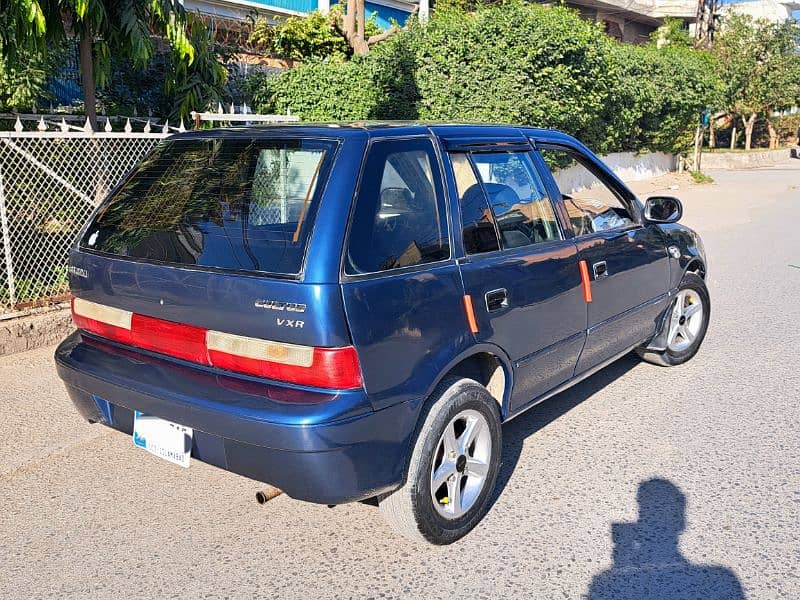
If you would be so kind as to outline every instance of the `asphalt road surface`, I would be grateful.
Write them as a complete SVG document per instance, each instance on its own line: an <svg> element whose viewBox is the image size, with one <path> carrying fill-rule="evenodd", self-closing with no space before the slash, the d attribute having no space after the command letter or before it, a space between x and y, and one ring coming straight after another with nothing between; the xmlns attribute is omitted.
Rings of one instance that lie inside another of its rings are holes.
<svg viewBox="0 0 800 600"><path fill-rule="evenodd" d="M54 372L51 347L0 359L0 598L61 597L235 597L338 598L393 597L640 598L642 585L658 580L662 598L800 598L800 160L776 168L733 172L712 172L714 185L694 186L673 175L636 188L644 195L660 189L684 198L685 222L702 232L710 258L709 284L713 303L712 323L703 348L690 364L668 370L626 358L505 426L501 492L486 519L467 537L449 548L418 547L391 532L374 506L355 504L331 508L301 503L282 496L262 507L253 500L259 484L196 462L187 471L137 449L128 436L80 421Z"/></svg>

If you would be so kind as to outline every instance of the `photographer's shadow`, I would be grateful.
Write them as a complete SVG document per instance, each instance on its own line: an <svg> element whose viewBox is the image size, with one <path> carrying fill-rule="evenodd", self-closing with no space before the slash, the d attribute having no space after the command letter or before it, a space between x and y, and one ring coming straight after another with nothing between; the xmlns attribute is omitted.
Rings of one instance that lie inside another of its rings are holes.
<svg viewBox="0 0 800 600"><path fill-rule="evenodd" d="M686 497L676 485L665 479L651 479L640 484L638 489L639 519L632 523L613 523L611 527L614 563L610 569L594 577L588 592L589 600L611 599L620 600L646 598L650 600L706 599L740 600L745 597L740 582L731 569L722 566L691 563L682 555L678 546L679 537L685 527Z"/></svg>

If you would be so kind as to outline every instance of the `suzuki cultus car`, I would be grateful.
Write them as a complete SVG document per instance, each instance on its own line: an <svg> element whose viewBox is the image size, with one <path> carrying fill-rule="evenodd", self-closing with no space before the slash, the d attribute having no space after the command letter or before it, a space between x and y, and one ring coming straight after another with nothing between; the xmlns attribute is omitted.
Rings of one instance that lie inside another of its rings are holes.
<svg viewBox="0 0 800 600"><path fill-rule="evenodd" d="M107 197L80 236L68 264L75 331L56 350L57 369L82 417L132 435L135 445L182 466L196 459L268 484L296 499L331 505L364 500L376 502L389 521L407 536L437 544L451 543L470 531L489 509L501 458L502 424L633 350L652 363L675 366L694 357L705 335L710 313L704 249L696 233L677 223L683 211L677 198L658 196L641 203L599 159L576 139L558 132L519 126L380 124L276 126L194 132L169 137Z"/></svg>

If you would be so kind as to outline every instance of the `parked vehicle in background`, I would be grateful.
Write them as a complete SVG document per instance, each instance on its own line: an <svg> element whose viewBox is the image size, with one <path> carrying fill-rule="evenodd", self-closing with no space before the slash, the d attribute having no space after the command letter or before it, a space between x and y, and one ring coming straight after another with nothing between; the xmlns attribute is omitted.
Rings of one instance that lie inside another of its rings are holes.
<svg viewBox="0 0 800 600"><path fill-rule="evenodd" d="M76 331L56 351L57 369L81 415L134 436L136 444L166 459L188 467L191 457L275 486L297 499L331 505L375 498L389 521L407 536L437 544L453 543L473 528L488 510L501 459L502 424L633 350L657 365L681 364L697 353L708 324L711 302L704 282L706 259L698 235L678 222L683 208L675 197L652 197L643 205L582 143L560 132L521 127L462 125L358 124L277 126L206 131L174 136L162 144L98 209L71 255L69 271Z"/></svg>

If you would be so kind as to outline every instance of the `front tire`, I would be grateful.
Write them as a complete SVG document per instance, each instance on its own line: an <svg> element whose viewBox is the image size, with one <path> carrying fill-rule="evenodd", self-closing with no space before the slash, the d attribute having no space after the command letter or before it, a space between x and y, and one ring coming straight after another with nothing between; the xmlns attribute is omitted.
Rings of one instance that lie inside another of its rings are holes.
<svg viewBox="0 0 800 600"><path fill-rule="evenodd" d="M442 383L432 397L429 410L418 433L409 462L406 485L379 501L380 508L387 521L403 535L416 541L440 545L450 544L461 538L477 525L488 511L499 470L502 447L502 433L497 402L483 386L470 379L449 379Z"/></svg>
<svg viewBox="0 0 800 600"><path fill-rule="evenodd" d="M665 349L661 351L648 350L644 348L637 351L643 360L661 366L675 366L687 362L697 353L707 332L711 309L710 297L704 280L696 274L690 272L685 274L674 300L666 316L664 326L666 335L665 342Z"/></svg>

